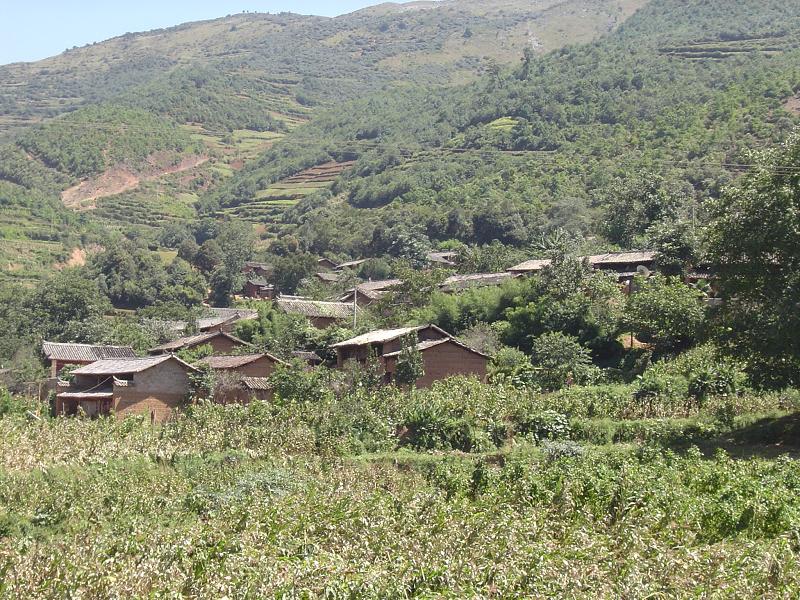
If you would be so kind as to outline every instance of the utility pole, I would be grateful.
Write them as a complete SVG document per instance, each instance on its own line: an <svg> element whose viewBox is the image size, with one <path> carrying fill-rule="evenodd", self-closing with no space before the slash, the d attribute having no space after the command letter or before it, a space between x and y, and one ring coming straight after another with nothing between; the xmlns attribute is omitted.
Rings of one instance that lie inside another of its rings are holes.
<svg viewBox="0 0 800 600"><path fill-rule="evenodd" d="M357 327L357 303L358 287L358 283L356 282L354 283L353 306L353 329L355 330Z"/></svg>

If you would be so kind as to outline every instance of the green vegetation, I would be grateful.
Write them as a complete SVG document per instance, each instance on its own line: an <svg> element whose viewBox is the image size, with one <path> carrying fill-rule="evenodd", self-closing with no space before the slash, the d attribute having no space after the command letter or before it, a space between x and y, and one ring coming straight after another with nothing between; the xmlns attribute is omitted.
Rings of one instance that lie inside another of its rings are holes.
<svg viewBox="0 0 800 600"><path fill-rule="evenodd" d="M796 597L799 593L800 296L800 139L785 100L800 91L800 9L789 2L611 1L596 2L490 3L468 1L412 11L383 5L336 20L288 15L242 15L145 34L130 34L37 64L0 67L12 93L1 92L0 197L0 373L7 388L20 393L45 376L38 349L42 340L129 344L139 353L197 327L204 305L236 305L246 260L267 262L265 277L278 291L331 299L369 278L402 280L350 321L322 331L268 301L242 302L259 314L235 325L236 336L289 362L270 377L273 400L230 407L205 402L216 379L206 371L197 376L186 408L170 423L52 418L43 404L0 390L0 596L17 597L485 597L654 597L669 596ZM396 386L385 386L378 360L334 370L333 344L373 329L434 323L490 356L488 384L455 377L426 390L404 389L424 372L420 351L407 339L397 360ZM623 292L618 275L594 270L579 256L634 246L655 250L657 275L642 268ZM452 273L499 272L530 257L551 259L536 275L451 294L438 287ZM336 262L373 258L329 285L315 279L320 255ZM453 267L429 269L427 253L451 249L459 255ZM310 370L294 352L315 351L324 365ZM532 21L548 53L536 54L527 31ZM203 346L181 355L192 362L211 351Z"/></svg>
<svg viewBox="0 0 800 600"><path fill-rule="evenodd" d="M468 244L487 244L495 240L516 246L529 245L558 227L595 234L624 247L644 244L649 229L678 218L700 224L707 219L709 204L738 173L733 164L749 162L742 153L751 147L784 139L797 121L781 106L798 88L796 37L784 35L799 28L796 9L779 2L739 4L730 12L710 3L657 2L648 4L614 33L594 43L566 48L540 58L528 57L525 64L509 72L499 72L471 86L441 90L401 87L352 102L320 115L201 200L200 209L210 212L246 204L262 189L298 171L328 160L358 159L328 193L312 195L284 214L283 225L313 251L377 256L383 252L379 239L408 233L412 223L419 225L416 233L433 244L459 240ZM773 37L776 50L772 54L742 53L725 60L683 60L660 49L677 41L744 36L755 38ZM329 235L331 225L344 235Z"/></svg>
<svg viewBox="0 0 800 600"><path fill-rule="evenodd" d="M90 596L179 594L191 596L307 594L352 597L488 595L673 595L722 589L734 595L772 597L795 595L800 587L795 536L800 519L798 462L777 455L797 452L797 408L797 396L743 397L744 411L720 398L701 411L658 419L620 418L609 404L593 401L595 414L589 418L549 397L455 380L423 393L353 391L239 406L196 405L179 421L155 428L139 420L26 420L24 403L6 396L0 406L0 530L4 593L53 597L79 592ZM721 419L715 406L730 406L730 418ZM592 388L574 389L573 396L592 395Z"/></svg>

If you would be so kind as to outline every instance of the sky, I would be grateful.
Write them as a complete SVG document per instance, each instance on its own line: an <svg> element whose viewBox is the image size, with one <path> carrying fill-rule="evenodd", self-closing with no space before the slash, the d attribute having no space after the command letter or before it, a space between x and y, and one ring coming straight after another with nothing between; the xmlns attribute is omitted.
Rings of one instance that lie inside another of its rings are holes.
<svg viewBox="0 0 800 600"><path fill-rule="evenodd" d="M334 16L347 13L370 5L379 4L380 0L206 0L0 0L0 64L22 61L34 61L61 53L68 48L97 42L129 32L136 32L173 26L185 22L216 18L244 11L273 12L289 11L298 13Z"/></svg>

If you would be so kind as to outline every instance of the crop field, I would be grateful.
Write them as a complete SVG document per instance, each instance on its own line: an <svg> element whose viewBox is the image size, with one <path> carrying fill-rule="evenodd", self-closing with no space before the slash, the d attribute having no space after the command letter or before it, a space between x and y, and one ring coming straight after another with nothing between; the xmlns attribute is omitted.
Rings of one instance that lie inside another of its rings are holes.
<svg viewBox="0 0 800 600"><path fill-rule="evenodd" d="M283 179L256 193L253 200L224 210L224 214L235 216L248 221L261 222L274 220L288 207L293 206L308 195L317 191L329 188L342 173L353 166L354 162L350 161L343 162L330 162L312 167Z"/></svg>
<svg viewBox="0 0 800 600"><path fill-rule="evenodd" d="M11 238L0 238L0 278L4 278L23 281L34 281L51 272L54 266L65 258L66 249L62 242L19 239Z"/></svg>
<svg viewBox="0 0 800 600"><path fill-rule="evenodd" d="M784 36L777 35L773 37L765 37L747 38L728 41L701 41L680 46L661 48L661 53L673 57L695 60L701 60L705 59L718 60L732 58L738 55L751 54L773 55L782 53L792 45L792 40Z"/></svg>
<svg viewBox="0 0 800 600"><path fill-rule="evenodd" d="M32 405L6 397L0 405L0 563L0 595L7 597L314 597L345 598L418 597L795 597L800 591L800 436L800 399L795 392L709 401L705 407L680 407L672 417L650 418L620 390L580 388L554 396L536 396L455 380L413 395L392 390L322 393L244 407L199 405L175 422L155 428L141 420L33 419L23 411Z"/></svg>

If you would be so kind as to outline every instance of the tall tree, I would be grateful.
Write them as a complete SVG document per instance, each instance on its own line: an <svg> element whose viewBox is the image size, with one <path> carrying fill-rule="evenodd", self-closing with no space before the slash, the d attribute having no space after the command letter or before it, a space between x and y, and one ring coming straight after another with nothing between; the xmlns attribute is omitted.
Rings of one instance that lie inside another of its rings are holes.
<svg viewBox="0 0 800 600"><path fill-rule="evenodd" d="M726 190L714 207L715 218L710 231L710 254L719 273L725 305L721 315L723 326L719 328L719 334L730 350L748 357L752 373L761 383L779 385L800 383L800 241L800 132L795 132L781 148L753 155L758 165L736 185Z"/></svg>

